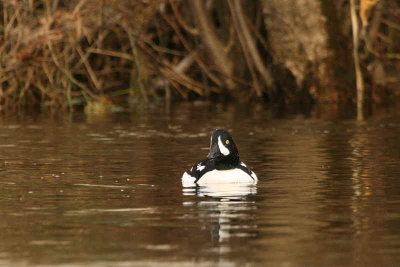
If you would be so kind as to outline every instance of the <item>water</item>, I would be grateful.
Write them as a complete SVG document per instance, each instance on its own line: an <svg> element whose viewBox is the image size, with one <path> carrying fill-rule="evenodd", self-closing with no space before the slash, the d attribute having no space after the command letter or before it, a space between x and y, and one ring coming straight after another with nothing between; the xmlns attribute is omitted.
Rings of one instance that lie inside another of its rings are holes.
<svg viewBox="0 0 400 267"><path fill-rule="evenodd" d="M72 119L56 119L37 117L20 119L2 118L0 125L0 265L5 266L172 266L384 266L397 265L400 260L400 121L394 117L374 117L361 124L349 119L321 119L314 114L280 116L264 109L221 105L212 106L180 105L167 114L161 109L138 115L78 116ZM256 172L260 181L256 187L194 188L182 188L180 178L184 170L207 154L210 131L220 127L230 130L238 146L242 160Z"/></svg>

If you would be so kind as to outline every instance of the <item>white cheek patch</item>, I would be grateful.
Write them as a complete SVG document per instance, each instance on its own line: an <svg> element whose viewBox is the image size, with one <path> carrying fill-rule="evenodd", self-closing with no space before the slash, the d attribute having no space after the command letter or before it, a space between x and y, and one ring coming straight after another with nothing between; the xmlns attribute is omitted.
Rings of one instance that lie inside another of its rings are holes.
<svg viewBox="0 0 400 267"><path fill-rule="evenodd" d="M221 138L219 135L218 139L218 143L219 149L222 154L226 156L230 154L230 153L229 149L224 146L221 140Z"/></svg>

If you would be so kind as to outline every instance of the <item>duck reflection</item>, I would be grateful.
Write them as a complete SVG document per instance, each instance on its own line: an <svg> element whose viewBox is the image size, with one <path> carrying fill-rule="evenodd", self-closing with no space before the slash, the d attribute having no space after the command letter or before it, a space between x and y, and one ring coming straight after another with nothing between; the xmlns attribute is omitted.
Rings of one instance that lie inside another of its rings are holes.
<svg viewBox="0 0 400 267"><path fill-rule="evenodd" d="M185 196L197 196L202 198L197 201L183 203L186 205L191 205L197 208L199 217L205 220L210 231L212 241L221 242L227 242L239 238L253 238L259 235L254 219L254 212L257 208L254 202L248 197L257 193L257 187L253 185L229 184L214 184L209 186L184 187L181 193ZM225 247L221 253L225 253L229 251L229 247Z"/></svg>

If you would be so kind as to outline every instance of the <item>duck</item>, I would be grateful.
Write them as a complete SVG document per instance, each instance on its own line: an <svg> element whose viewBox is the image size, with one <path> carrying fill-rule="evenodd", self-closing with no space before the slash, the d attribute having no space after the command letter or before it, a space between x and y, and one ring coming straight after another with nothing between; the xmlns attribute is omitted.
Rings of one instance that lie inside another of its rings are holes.
<svg viewBox="0 0 400 267"><path fill-rule="evenodd" d="M190 168L189 170L185 171L181 179L183 186L218 184L231 183L257 184L258 180L257 175L242 162L239 157L239 153L235 143L231 135L225 129L217 129L212 133L210 143L210 149L209 153L205 159L199 161Z"/></svg>

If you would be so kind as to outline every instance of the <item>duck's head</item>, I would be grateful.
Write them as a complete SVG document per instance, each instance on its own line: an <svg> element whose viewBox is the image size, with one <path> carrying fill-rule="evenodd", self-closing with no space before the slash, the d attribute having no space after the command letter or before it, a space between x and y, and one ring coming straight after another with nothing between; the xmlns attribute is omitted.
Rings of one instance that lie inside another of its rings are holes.
<svg viewBox="0 0 400 267"><path fill-rule="evenodd" d="M231 160L238 161L239 159L239 154L237 148L233 139L228 132L222 129L217 129L219 130L214 131L211 137L210 147L210 151L207 157L210 159L216 159L220 161L228 160L229 161L233 161Z"/></svg>

